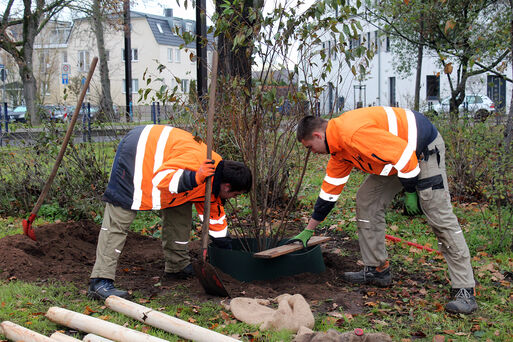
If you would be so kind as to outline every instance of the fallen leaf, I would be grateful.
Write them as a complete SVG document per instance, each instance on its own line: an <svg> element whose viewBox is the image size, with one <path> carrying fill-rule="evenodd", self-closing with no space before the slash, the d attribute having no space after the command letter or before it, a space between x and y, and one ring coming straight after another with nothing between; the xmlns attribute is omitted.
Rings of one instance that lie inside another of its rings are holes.
<svg viewBox="0 0 513 342"><path fill-rule="evenodd" d="M433 342L444 342L445 340L445 336L441 335L435 335L433 338Z"/></svg>
<svg viewBox="0 0 513 342"><path fill-rule="evenodd" d="M85 310L84 308L83 314L87 315L91 315L90 314L98 312L99 311L96 311L92 309L88 306L86 306Z"/></svg>

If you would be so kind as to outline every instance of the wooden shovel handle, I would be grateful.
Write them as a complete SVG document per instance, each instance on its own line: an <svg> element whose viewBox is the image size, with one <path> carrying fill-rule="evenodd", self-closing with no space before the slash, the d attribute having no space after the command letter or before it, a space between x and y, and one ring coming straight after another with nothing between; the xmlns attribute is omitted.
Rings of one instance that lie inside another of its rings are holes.
<svg viewBox="0 0 513 342"><path fill-rule="evenodd" d="M214 50L213 55L211 77L207 115L207 159L212 159L213 124L213 121L215 109L216 91L217 77L218 55L216 50ZM210 215L211 193L212 181L212 177L208 177L206 181L205 190L205 196L203 220L202 231L202 237L203 259L205 262L207 253L206 252L208 245L208 238Z"/></svg>
<svg viewBox="0 0 513 342"><path fill-rule="evenodd" d="M73 129L78 117L78 112L79 112L86 94L91 79L93 75L98 61L98 57L94 57L91 64L88 74L78 100L77 105L73 114L71 121L69 125L60 150L49 177L43 188L43 189L30 215L36 216L45 199L48 193L52 183L55 177L64 154L68 143L71 137Z"/></svg>

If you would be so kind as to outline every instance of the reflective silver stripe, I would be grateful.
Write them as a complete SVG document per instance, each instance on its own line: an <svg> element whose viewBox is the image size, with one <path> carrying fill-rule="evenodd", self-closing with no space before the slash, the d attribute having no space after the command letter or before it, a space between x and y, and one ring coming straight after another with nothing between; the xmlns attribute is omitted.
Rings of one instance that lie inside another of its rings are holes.
<svg viewBox="0 0 513 342"><path fill-rule="evenodd" d="M189 243L189 241L174 241L176 244L185 245Z"/></svg>
<svg viewBox="0 0 513 342"><path fill-rule="evenodd" d="M109 231L108 230L108 228L102 227L101 226L101 230Z"/></svg>
<svg viewBox="0 0 513 342"><path fill-rule="evenodd" d="M327 193L321 189L319 196L319 198L320 198L326 201L335 202L337 201L340 195L341 194L336 195Z"/></svg>
<svg viewBox="0 0 513 342"><path fill-rule="evenodd" d="M358 220L358 221L367 223L371 222L369 220L359 219Z"/></svg>
<svg viewBox="0 0 513 342"><path fill-rule="evenodd" d="M173 127L165 126L162 131L159 137L156 148L154 162L153 171L154 175L161 166L163 162L165 147L171 131ZM152 205L153 209L161 209L161 204L160 197L161 193L157 186L164 177L166 175L158 175L152 180L153 187L152 190ZM155 178L160 177L158 181Z"/></svg>
<svg viewBox="0 0 513 342"><path fill-rule="evenodd" d="M158 186L165 177L170 173L174 171L173 169L167 169L169 170L164 170L158 173L153 177L152 182L153 187L152 190L152 209L156 210L161 209L160 193L161 193L159 189L158 191Z"/></svg>
<svg viewBox="0 0 513 342"><path fill-rule="evenodd" d="M417 165L414 170L411 171L406 173L398 172L398 177L403 178L412 178L416 176L420 173L420 169L419 165Z"/></svg>
<svg viewBox="0 0 513 342"><path fill-rule="evenodd" d="M382 176L388 176L393 167L393 165L391 164L386 164L382 170L380 174Z"/></svg>
<svg viewBox="0 0 513 342"><path fill-rule="evenodd" d="M397 136L398 136L398 130L397 119L396 115L394 111L391 107L383 107L386 113L388 121L389 132L394 135Z"/></svg>
<svg viewBox="0 0 513 342"><path fill-rule="evenodd" d="M349 175L342 178L334 178L327 175L326 175L324 179L327 183L337 186L347 183L349 176Z"/></svg>
<svg viewBox="0 0 513 342"><path fill-rule="evenodd" d="M134 169L134 174L133 183L134 187L133 202L131 208L133 210L139 210L142 200L142 187L143 165L145 151L149 133L153 125L147 125L143 130L138 140L136 151L136 155Z"/></svg>
<svg viewBox="0 0 513 342"><path fill-rule="evenodd" d="M115 249L115 252L120 253L121 253L121 250Z"/></svg>
<svg viewBox="0 0 513 342"><path fill-rule="evenodd" d="M226 218L225 214L224 216L223 216L219 219L218 220L212 219L209 220L209 224L212 225L219 224L223 224Z"/></svg>
<svg viewBox="0 0 513 342"><path fill-rule="evenodd" d="M214 238L219 238L228 236L227 235L228 229L226 228L222 229L224 230L218 231L209 230L209 235Z"/></svg>
<svg viewBox="0 0 513 342"><path fill-rule="evenodd" d="M210 225L221 224L223 224L226 220L226 215L223 215L220 219L216 220L214 219L210 219L209 222ZM201 222L203 222L204 216L200 214L199 217Z"/></svg>
<svg viewBox="0 0 513 342"><path fill-rule="evenodd" d="M412 155L416 149L417 136L417 132L416 123L414 115L410 110L406 110L406 115L408 127L408 136L407 145L402 154L398 162L393 166L400 172L406 165L411 158Z"/></svg>
<svg viewBox="0 0 513 342"><path fill-rule="evenodd" d="M171 180L169 184L169 189L170 193L174 194L178 193L178 187L180 179L184 171L183 169L178 169L180 170L176 170L175 174L173 175Z"/></svg>

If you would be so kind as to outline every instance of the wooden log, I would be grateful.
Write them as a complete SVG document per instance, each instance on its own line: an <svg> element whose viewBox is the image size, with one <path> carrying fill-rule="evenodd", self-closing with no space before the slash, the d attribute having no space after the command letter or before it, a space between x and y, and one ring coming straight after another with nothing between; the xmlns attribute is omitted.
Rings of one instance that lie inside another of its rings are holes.
<svg viewBox="0 0 513 342"><path fill-rule="evenodd" d="M109 322L93 317L57 307L50 307L45 316L52 321L67 327L83 331L88 333L92 333L120 342L166 342L168 341L132 329L126 328L117 324Z"/></svg>
<svg viewBox="0 0 513 342"><path fill-rule="evenodd" d="M87 334L83 339L84 342L115 342L111 340L91 333L89 334Z"/></svg>
<svg viewBox="0 0 513 342"><path fill-rule="evenodd" d="M299 242L295 242L293 243L280 246L270 249L259 252L252 255L257 258L262 258L266 259L275 258L279 256L287 254L303 249L303 245ZM313 236L308 242L307 246L310 247L326 242L331 239L330 237L320 236Z"/></svg>
<svg viewBox="0 0 513 342"><path fill-rule="evenodd" d="M51 335L50 336L51 339L56 341L63 342L78 342L82 341L73 337L59 332L56 332Z"/></svg>
<svg viewBox="0 0 513 342"><path fill-rule="evenodd" d="M109 296L105 302L106 306L114 311L118 312L138 320L144 323L171 333L192 341L207 342L232 342L238 340L205 328L190 323L152 309L115 296Z"/></svg>
<svg viewBox="0 0 513 342"><path fill-rule="evenodd" d="M9 321L3 321L0 325L0 333L8 339L13 341L34 342L55 342L55 340L26 328Z"/></svg>

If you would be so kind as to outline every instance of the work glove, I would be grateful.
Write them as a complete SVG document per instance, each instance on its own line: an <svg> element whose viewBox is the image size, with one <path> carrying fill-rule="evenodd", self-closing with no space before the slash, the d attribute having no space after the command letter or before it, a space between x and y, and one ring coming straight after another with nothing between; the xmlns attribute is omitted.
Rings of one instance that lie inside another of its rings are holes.
<svg viewBox="0 0 513 342"><path fill-rule="evenodd" d="M217 238L210 236L211 240L212 238L212 243L217 247L221 249L226 249L231 250L232 248L232 238L229 236Z"/></svg>
<svg viewBox="0 0 513 342"><path fill-rule="evenodd" d="M421 211L418 204L418 197L417 192L405 192L404 205L405 203L405 211L408 215L412 216L417 215L421 213Z"/></svg>
<svg viewBox="0 0 513 342"><path fill-rule="evenodd" d="M307 246L307 244L310 239L314 234L314 230L306 229L305 228L302 232L295 236L291 239L287 241L287 244L289 244L296 241L300 241L305 249Z"/></svg>
<svg viewBox="0 0 513 342"><path fill-rule="evenodd" d="M215 167L214 160L209 160L207 159L201 164L199 168L196 172L195 179L197 184L199 185L205 183L206 178L213 175L215 172Z"/></svg>

